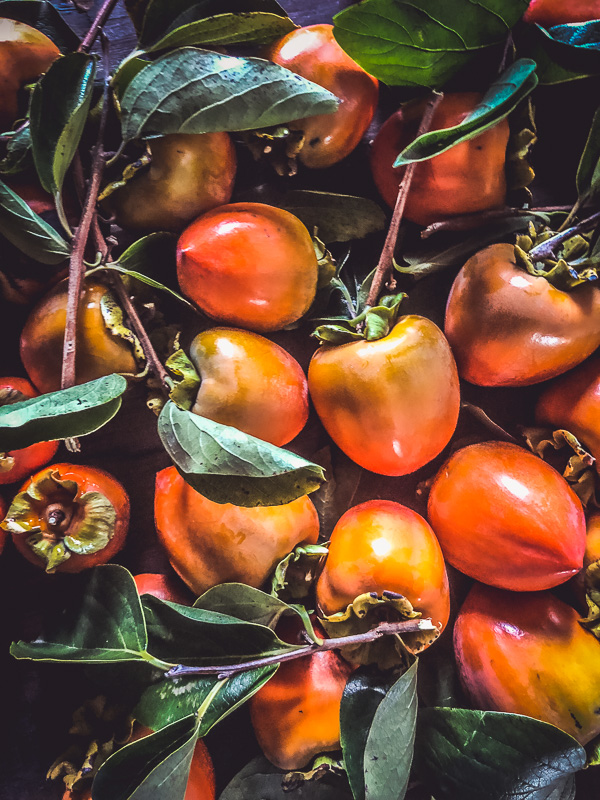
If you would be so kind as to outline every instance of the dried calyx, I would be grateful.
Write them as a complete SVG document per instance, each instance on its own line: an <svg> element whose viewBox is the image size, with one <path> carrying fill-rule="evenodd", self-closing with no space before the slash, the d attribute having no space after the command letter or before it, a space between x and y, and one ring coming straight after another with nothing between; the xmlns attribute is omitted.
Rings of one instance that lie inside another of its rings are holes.
<svg viewBox="0 0 600 800"><path fill-rule="evenodd" d="M517 263L531 275L545 278L556 288L567 291L587 282L598 280L598 267L600 263L600 254L593 242L593 234L577 232L567 238L550 230L543 228L536 230L534 224L530 221L528 233L517 236L515 247L515 256Z"/></svg>

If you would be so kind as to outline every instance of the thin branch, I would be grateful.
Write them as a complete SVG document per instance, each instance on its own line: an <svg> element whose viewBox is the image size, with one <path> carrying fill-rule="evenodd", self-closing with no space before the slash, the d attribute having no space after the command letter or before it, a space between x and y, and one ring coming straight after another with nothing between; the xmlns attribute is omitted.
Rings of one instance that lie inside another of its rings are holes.
<svg viewBox="0 0 600 800"><path fill-rule="evenodd" d="M86 35L79 46L78 51L86 53L91 48L105 23L117 4L118 0L105 0ZM109 65L106 63L106 71L109 72Z"/></svg>
<svg viewBox="0 0 600 800"><path fill-rule="evenodd" d="M61 388L69 388L75 384L76 336L78 309L80 300L85 269L84 258L85 250L95 212L96 203L105 162L103 150L103 139L109 110L108 93L108 81L105 80L101 115L97 139L92 156L92 171L80 224L75 233L69 267L69 279L61 381Z"/></svg>
<svg viewBox="0 0 600 800"><path fill-rule="evenodd" d="M531 249L528 254L532 261L539 260L546 258L552 258L554 255L555 248L573 236L577 234L590 229L600 220L600 212L597 212L588 218L569 228L542 242Z"/></svg>
<svg viewBox="0 0 600 800"><path fill-rule="evenodd" d="M402 220L407 199L417 165L417 162L411 162L406 168L399 189L391 222L370 289L366 305L371 306L375 305L383 287L392 273L394 253L399 230ZM429 131L434 113L444 94L435 92L433 93L426 106L416 138Z"/></svg>
<svg viewBox="0 0 600 800"><path fill-rule="evenodd" d="M370 642L388 635L400 635L423 631L436 631L437 627L428 619L415 619L406 621L391 623L384 623L364 633L344 637L325 639L321 644L317 643L310 644L285 653L255 659L231 665L212 666L200 666L196 667L179 665L166 672L165 677L170 678L193 675L216 675L219 679L229 677L238 673L311 655L315 653L337 649L352 645Z"/></svg>
<svg viewBox="0 0 600 800"><path fill-rule="evenodd" d="M426 239L439 232L452 231L462 231L473 230L483 226L489 222L512 217L528 216L538 214L568 211L571 206L549 206L526 209L508 207L497 209L493 209L454 217L450 219L433 223L424 229L421 233L421 238Z"/></svg>

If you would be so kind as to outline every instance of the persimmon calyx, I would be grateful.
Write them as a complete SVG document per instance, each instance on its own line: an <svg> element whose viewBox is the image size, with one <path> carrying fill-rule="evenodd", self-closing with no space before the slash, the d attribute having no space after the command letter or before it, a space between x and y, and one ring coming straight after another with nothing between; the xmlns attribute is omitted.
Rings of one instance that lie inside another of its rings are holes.
<svg viewBox="0 0 600 800"><path fill-rule="evenodd" d="M320 325L316 328L312 335L322 343L338 345L360 340L373 341L383 338L388 335L394 326L399 316L401 302L407 295L403 293L382 296L376 306L367 307L352 319L336 318L324 320L326 324Z"/></svg>
<svg viewBox="0 0 600 800"><path fill-rule="evenodd" d="M328 549L322 545L299 545L278 564L273 575L272 581L271 594L281 599L292 600L303 600L308 597L320 568L328 553Z"/></svg>
<svg viewBox="0 0 600 800"><path fill-rule="evenodd" d="M146 363L146 359L143 348L136 334L125 324L124 319L123 311L110 291L106 291L102 296L100 300L100 308L104 323L108 331L114 336L122 339L129 344L133 352L136 362L140 367L144 367Z"/></svg>
<svg viewBox="0 0 600 800"><path fill-rule="evenodd" d="M360 594L345 610L329 616L322 616L318 619L330 638L338 638L366 632L382 622L391 622L421 618L421 613L414 610L413 606L407 598L394 592L384 591L379 597L375 592ZM440 629L432 624L415 632L404 634L401 638L398 634L380 639L343 648L340 652L347 660L361 665L376 664L383 670L398 667L408 668L412 662L412 657L430 645L440 635Z"/></svg>
<svg viewBox="0 0 600 800"><path fill-rule="evenodd" d="M557 235L552 231L542 228L536 230L534 224L530 221L528 233L517 236L515 246L515 260L519 266L535 277L543 277L559 290L568 291L583 283L598 281L598 260L590 251L590 234L583 235L577 232L565 240L556 243L556 247L550 247L552 241Z"/></svg>
<svg viewBox="0 0 600 800"><path fill-rule="evenodd" d="M6 472L10 472L14 467L15 461L13 457L6 452L0 452L0 473Z"/></svg>
<svg viewBox="0 0 600 800"><path fill-rule="evenodd" d="M588 610L588 614L586 618L580 620L580 624L587 630L594 634L600 640L600 560L590 563L586 569L584 575L584 580Z"/></svg>
<svg viewBox="0 0 600 800"><path fill-rule="evenodd" d="M16 495L0 527L14 535L29 535L26 541L32 552L45 562L46 572L51 573L74 554L89 555L103 550L113 537L117 518L116 510L110 501L100 492L92 491L79 495L79 487L75 481L60 478L57 472L49 470L30 483L26 490Z"/></svg>

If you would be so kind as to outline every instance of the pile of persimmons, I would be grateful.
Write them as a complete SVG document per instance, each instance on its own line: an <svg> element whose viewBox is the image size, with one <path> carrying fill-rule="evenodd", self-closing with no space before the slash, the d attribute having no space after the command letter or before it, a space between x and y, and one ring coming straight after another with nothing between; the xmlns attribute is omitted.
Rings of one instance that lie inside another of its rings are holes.
<svg viewBox="0 0 600 800"><path fill-rule="evenodd" d="M591 98L600 72L600 2L585 3L364 0L339 12L333 22L298 26L275 0L126 3L138 41L130 55L115 64L107 34L116 2L105 0L85 36L79 40L50 2L0 2L0 208L2 321L6 352L0 385L0 524L8 719L6 797L76 800L279 800L465 800L592 800L600 756L600 358L599 234L600 120ZM537 159L536 107L556 103L570 91L588 99L569 153L572 187L553 186L546 159ZM23 755L21 743L42 733L43 749Z"/></svg>

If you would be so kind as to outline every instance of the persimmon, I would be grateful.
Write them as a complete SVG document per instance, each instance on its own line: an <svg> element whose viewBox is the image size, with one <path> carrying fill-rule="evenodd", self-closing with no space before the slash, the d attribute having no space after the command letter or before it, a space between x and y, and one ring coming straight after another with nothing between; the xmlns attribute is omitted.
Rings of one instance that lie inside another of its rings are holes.
<svg viewBox="0 0 600 800"><path fill-rule="evenodd" d="M352 152L359 143L370 124L376 109L378 97L378 81L366 72L344 52L333 36L333 25L318 24L298 28L271 45L265 54L268 59L331 91L339 100L338 110L331 114L324 114L289 122L287 127L304 132L304 140L297 158L308 168L322 168L332 166Z"/></svg>
<svg viewBox="0 0 600 800"><path fill-rule="evenodd" d="M309 308L315 297L318 273L317 259L309 232L299 219L286 210L260 203L234 203L209 211L185 229L179 240L177 249L178 279L182 292L203 311L217 321L262 333L281 329L299 319Z"/></svg>
<svg viewBox="0 0 600 800"><path fill-rule="evenodd" d="M59 442L55 441L37 443L24 448L10 451L0 455L0 484L7 484L22 480L53 459L59 447ZM39 394L28 380L16 377L0 378L0 406L21 400L35 397Z"/></svg>
<svg viewBox="0 0 600 800"><path fill-rule="evenodd" d="M166 551L172 566L188 586L198 595L215 585L225 582L241 582L257 588L261 586L280 560L301 543L316 543L319 530L318 516L315 507L307 496L303 496L290 503L276 506L244 507L213 502L189 486L173 466L157 473L155 500L155 519L159 539Z"/></svg>
<svg viewBox="0 0 600 800"><path fill-rule="evenodd" d="M109 561L123 547L128 528L130 507L128 497L120 483L105 471L87 466L61 463L51 465L30 478L14 498L0 526L12 535L15 546L31 563L44 568L48 572L63 572L74 573Z"/></svg>

